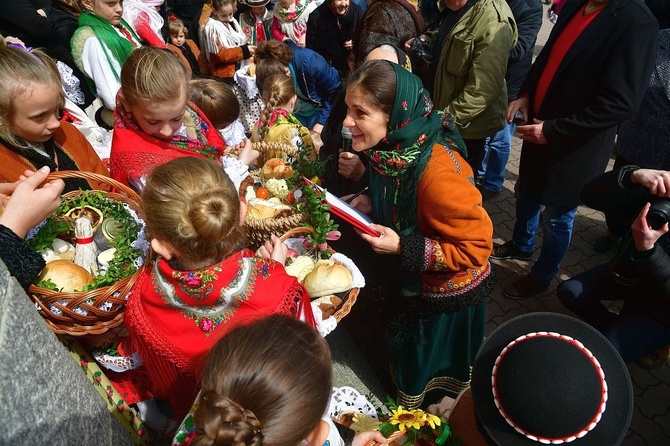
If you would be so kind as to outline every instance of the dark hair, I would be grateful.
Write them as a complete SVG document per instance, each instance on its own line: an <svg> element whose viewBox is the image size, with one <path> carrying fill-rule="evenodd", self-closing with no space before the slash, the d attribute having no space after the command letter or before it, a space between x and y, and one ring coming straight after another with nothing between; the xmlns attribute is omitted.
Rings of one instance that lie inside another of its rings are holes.
<svg viewBox="0 0 670 446"><path fill-rule="evenodd" d="M283 315L272 315L251 323L235 327L218 342L208 357L202 379L202 397L194 418L195 427L202 433L191 441L191 446L228 445L296 445L316 427L327 407L332 387L332 363L328 345L315 329L291 317Z"/></svg>
<svg viewBox="0 0 670 446"><path fill-rule="evenodd" d="M382 44L388 44L403 48L405 43L411 38L416 36L418 31L415 23L411 15L405 8L395 1L391 0L377 0L369 6L362 18L359 27L360 32L358 40L354 39L354 52L356 64L362 63L369 52Z"/></svg>
<svg viewBox="0 0 670 446"><path fill-rule="evenodd" d="M368 101L380 108L390 117L392 113L395 100L396 86L396 77L395 72L390 62L385 60L372 60L364 63L355 71L351 74L347 80L346 87L347 91L354 88L360 88Z"/></svg>
<svg viewBox="0 0 670 446"><path fill-rule="evenodd" d="M189 81L189 98L205 115L216 129L222 129L228 126L239 117L240 111L240 105L238 99L230 88L222 82L212 79L196 79Z"/></svg>
<svg viewBox="0 0 670 446"><path fill-rule="evenodd" d="M256 83L259 90L262 93L265 81L270 77L277 74L285 74L287 65L293 60L293 52L287 44L274 40L270 40L261 43L257 48L254 57L254 62L256 65Z"/></svg>

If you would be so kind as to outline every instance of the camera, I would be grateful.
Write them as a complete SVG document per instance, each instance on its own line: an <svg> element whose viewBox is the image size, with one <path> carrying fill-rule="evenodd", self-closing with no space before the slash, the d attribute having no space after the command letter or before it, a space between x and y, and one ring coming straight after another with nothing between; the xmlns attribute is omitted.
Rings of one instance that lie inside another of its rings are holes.
<svg viewBox="0 0 670 446"><path fill-rule="evenodd" d="M651 201L651 205L646 218L647 222L652 229L657 230L670 221L670 199L659 198Z"/></svg>

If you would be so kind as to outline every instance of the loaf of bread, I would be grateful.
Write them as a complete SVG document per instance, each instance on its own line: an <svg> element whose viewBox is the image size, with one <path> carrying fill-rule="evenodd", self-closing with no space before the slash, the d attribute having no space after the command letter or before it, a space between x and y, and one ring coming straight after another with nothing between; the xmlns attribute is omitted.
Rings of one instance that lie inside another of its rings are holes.
<svg viewBox="0 0 670 446"><path fill-rule="evenodd" d="M305 278L304 285L308 292L311 298L315 298L327 295L348 291L352 287L353 277L350 271L345 267L331 260L319 260L313 269Z"/></svg>
<svg viewBox="0 0 670 446"><path fill-rule="evenodd" d="M85 269L67 260L54 260L46 265L40 274L38 281L44 281L49 280L55 284L60 291L65 292L81 291L87 285L93 281L93 276Z"/></svg>

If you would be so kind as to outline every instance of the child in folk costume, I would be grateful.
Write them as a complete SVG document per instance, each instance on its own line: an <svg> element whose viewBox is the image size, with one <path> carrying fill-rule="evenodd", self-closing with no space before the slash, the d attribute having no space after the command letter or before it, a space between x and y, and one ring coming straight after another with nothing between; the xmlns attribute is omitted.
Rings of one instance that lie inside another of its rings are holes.
<svg viewBox="0 0 670 446"><path fill-rule="evenodd" d="M206 74L208 70L205 58L198 47L193 40L188 38L188 30L184 25L183 21L172 14L169 19L169 42L167 46L170 50L178 56L184 65L191 74L196 77L202 74Z"/></svg>
<svg viewBox="0 0 670 446"><path fill-rule="evenodd" d="M224 139L226 146L226 153L234 148L239 149L247 140L243 124L239 121L240 109L239 101L233 91L222 81L211 79L197 79L189 81L189 97L203 112L208 118L214 127L218 129Z"/></svg>
<svg viewBox="0 0 670 446"><path fill-rule="evenodd" d="M291 145L315 157L316 153L312 138L309 129L303 126L292 113L296 103L297 98L294 85L290 77L282 74L275 74L266 79L263 86L263 99L266 105L262 114L252 133L252 141L281 142Z"/></svg>
<svg viewBox="0 0 670 446"><path fill-rule="evenodd" d="M0 183L13 183L19 180L26 170L36 171L46 166L50 171L67 170L78 170L92 172L108 176L108 171L86 138L72 124L59 121L59 113L64 101L64 96L61 86L61 80L53 60L46 54L38 50L28 52L18 48L0 45L0 129ZM93 181L72 178L65 180L65 192L83 189L109 189L105 186Z"/></svg>
<svg viewBox="0 0 670 446"><path fill-rule="evenodd" d="M243 2L251 8L240 14L239 19L240 25L247 38L248 44L256 46L261 43L272 38L272 27L273 17L272 12L267 9L267 5L271 0L246 0Z"/></svg>
<svg viewBox="0 0 670 446"><path fill-rule="evenodd" d="M173 445L183 446L210 445L321 445L340 446L344 443L331 419L325 414L332 389L332 363L328 345L315 330L286 316L273 315L250 323L237 326L215 345L208 357L202 379L203 388L198 400L175 436ZM367 431L354 436L352 446L361 446L372 440L384 444L386 439L377 431Z"/></svg>
<svg viewBox="0 0 670 446"><path fill-rule="evenodd" d="M123 4L121 0L82 0L85 10L79 17L79 27L75 32L71 41L72 54L77 65L94 84L95 90L102 101L104 106L96 117L99 123L104 123L111 128L113 123L112 113L116 105L116 95L120 87L121 66L133 50L141 46L140 39L130 25L122 18Z"/></svg>
<svg viewBox="0 0 670 446"><path fill-rule="evenodd" d="M164 23L163 18L158 11L165 0L124 0L123 7L123 17L133 28L137 33L141 40L148 45L159 48L167 48L161 33Z"/></svg>
<svg viewBox="0 0 670 446"><path fill-rule="evenodd" d="M205 354L237 323L273 314L282 314L302 319L309 325L316 326L309 297L304 287L284 270L287 248L274 236L269 249L261 248L264 257L255 256L253 252L244 248L244 228L242 224L246 211L233 184L222 170L213 161L194 157L173 160L153 170L142 193L142 205L148 232L153 236L152 247L159 256L155 263L140 276L128 301L125 318L133 350L138 351L151 381L154 397L168 400L176 419L182 419L194 400L199 386Z"/></svg>
<svg viewBox="0 0 670 446"><path fill-rule="evenodd" d="M273 16L272 33L274 38L280 41L291 40L301 47L306 47L306 38L308 18L310 13L315 10L320 3L313 0L278 0L273 11Z"/></svg>
<svg viewBox="0 0 670 446"><path fill-rule="evenodd" d="M227 157L222 158L224 147L224 141L216 129L198 108L188 100L188 72L176 56L170 52L151 47L144 47L132 53L124 65L121 76L122 88L118 96L110 160L111 177L123 183L141 189L147 176L154 167L180 157L194 157L210 158L226 166L231 164L237 173L237 163L249 164L255 158L251 150L242 152L238 160ZM232 180L239 182L246 178L245 174Z"/></svg>
<svg viewBox="0 0 670 446"><path fill-rule="evenodd" d="M220 77L231 78L239 66L250 64L248 59L255 54L255 46L247 44L247 39L234 15L238 3L234 0L213 0L211 16L207 20L201 31L200 40L202 49L209 64L209 68L212 75Z"/></svg>

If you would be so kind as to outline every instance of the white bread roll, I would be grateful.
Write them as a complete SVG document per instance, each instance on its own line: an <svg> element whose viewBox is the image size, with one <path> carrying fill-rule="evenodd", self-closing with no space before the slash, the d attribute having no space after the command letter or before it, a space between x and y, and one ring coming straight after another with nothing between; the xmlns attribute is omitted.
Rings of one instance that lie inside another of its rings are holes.
<svg viewBox="0 0 670 446"><path fill-rule="evenodd" d="M303 284L312 298L348 291L352 287L353 278L351 272L345 267L331 260L319 260L312 271L306 276Z"/></svg>
<svg viewBox="0 0 670 446"><path fill-rule="evenodd" d="M38 282L50 279L55 284L57 288L63 292L81 291L87 285L93 281L93 276L83 268L67 260L54 260L46 265L39 277Z"/></svg>

